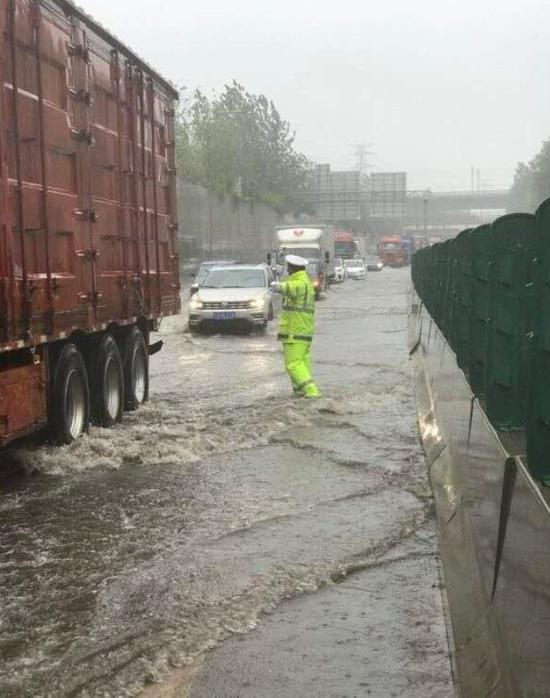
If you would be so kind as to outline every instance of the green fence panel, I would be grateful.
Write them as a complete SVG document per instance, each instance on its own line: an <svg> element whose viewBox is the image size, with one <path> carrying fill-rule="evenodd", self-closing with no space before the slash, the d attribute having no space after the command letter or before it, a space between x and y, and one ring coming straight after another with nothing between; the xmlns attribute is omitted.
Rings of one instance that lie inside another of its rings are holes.
<svg viewBox="0 0 550 698"><path fill-rule="evenodd" d="M438 244L433 246L432 247L434 262L434 282L432 287L430 290L430 298L433 317L437 325L441 328L441 310L442 306L441 299L441 294L443 271L443 244Z"/></svg>
<svg viewBox="0 0 550 698"><path fill-rule="evenodd" d="M550 483L550 199L546 199L539 208L536 213L538 244L538 256L536 268L535 287L536 294L535 339L531 395L527 427L527 452L529 468L535 477Z"/></svg>
<svg viewBox="0 0 550 698"><path fill-rule="evenodd" d="M450 273L450 287L449 291L450 301L450 307L448 307L447 336L450 345L456 355L458 346L458 336L457 328L461 310L461 257L462 251L460 245L461 241L471 230L471 228L461 232L457 237L452 240L451 266Z"/></svg>
<svg viewBox="0 0 550 698"><path fill-rule="evenodd" d="M437 325L439 326L438 303L437 303L440 285L441 262L440 261L441 254L440 249L440 245L433 245L430 250L431 254L430 269L431 267L431 282L429 285L429 291L428 295L430 302L431 314Z"/></svg>
<svg viewBox="0 0 550 698"><path fill-rule="evenodd" d="M442 277L440 291L439 301L441 305L440 315L441 319L441 328L444 335L448 341L450 332L450 327L452 320L453 298L453 240L449 239L442 244Z"/></svg>
<svg viewBox="0 0 550 698"><path fill-rule="evenodd" d="M472 279L471 286L472 290L470 324L470 340L471 344L469 357L468 372L471 388L475 395L481 399L485 399L486 395L488 360L488 344L489 326L491 321L492 279L494 268L493 229L491 225L482 225L473 230L471 237L472 253Z"/></svg>
<svg viewBox="0 0 550 698"><path fill-rule="evenodd" d="M453 331L456 357L458 365L462 370L467 371L469 365L470 347L470 333L471 327L470 318L472 306L472 231L468 229L459 234L456 240L457 264L457 286L456 290L457 300L457 308L454 320L454 327Z"/></svg>
<svg viewBox="0 0 550 698"><path fill-rule="evenodd" d="M444 303L442 296L444 292L445 266L445 249L443 243L441 243L434 246L434 250L436 262L436 284L434 290L434 296L433 300L436 322L439 328L442 330L442 319Z"/></svg>
<svg viewBox="0 0 550 698"><path fill-rule="evenodd" d="M502 430L519 430L525 428L533 357L534 311L535 295L533 279L537 244L535 216L528 214L511 214L497 219L492 225L494 252L494 269L491 276L492 298L488 353L487 412L489 418L495 427Z"/></svg>
<svg viewBox="0 0 550 698"><path fill-rule="evenodd" d="M449 240L448 263L448 275L445 305L445 316L444 321L446 337L450 347L454 350L454 334L455 318L457 302L457 266L456 239Z"/></svg>
<svg viewBox="0 0 550 698"><path fill-rule="evenodd" d="M476 396L486 400L486 412L493 425L500 430L526 430L529 467L536 478L550 485L550 198L539 207L536 216L528 214L513 214L501 217L492 224L462 231L455 239L420 250L414 255L412 267L413 283L420 299L447 339Z"/></svg>

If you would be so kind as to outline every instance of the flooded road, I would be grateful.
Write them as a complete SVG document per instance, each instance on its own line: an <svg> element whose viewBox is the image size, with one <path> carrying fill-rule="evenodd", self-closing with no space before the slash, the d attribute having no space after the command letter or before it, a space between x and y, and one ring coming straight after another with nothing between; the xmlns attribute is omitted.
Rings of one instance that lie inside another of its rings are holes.
<svg viewBox="0 0 550 698"><path fill-rule="evenodd" d="M431 498L415 427L415 409L409 380L406 345L406 301L408 270L388 270L334 289L318 306L318 331L314 347L314 374L324 397L315 403L292 398L272 327L266 336L192 336L186 332L185 317L169 319L161 329L166 349L152 359L151 402L114 431L92 429L89 436L69 448L27 447L1 454L5 465L25 471L0 481L0 696L136 696L149 684L148 695L180 695L201 696L452 696ZM292 646L287 632L301 625L315 637L296 668L296 681L270 688L265 683L268 671L288 673L292 663L275 648ZM341 675L319 650L327 640L327 626L331 633L329 657L355 662ZM337 629L333 616L353 620L353 633L341 622ZM184 681L179 667L193 666L194 670ZM304 663L316 674L308 683ZM263 647L262 658L249 659Z"/></svg>

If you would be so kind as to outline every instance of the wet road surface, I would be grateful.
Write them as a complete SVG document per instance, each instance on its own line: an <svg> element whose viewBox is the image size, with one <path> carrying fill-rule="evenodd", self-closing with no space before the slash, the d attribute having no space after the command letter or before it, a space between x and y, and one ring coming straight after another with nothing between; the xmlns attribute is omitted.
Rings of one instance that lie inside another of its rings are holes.
<svg viewBox="0 0 550 698"><path fill-rule="evenodd" d="M417 437L406 350L407 270L389 270L335 289L318 306L318 332L314 348L314 375L325 396L317 403L291 398L272 327L266 336L192 336L185 331L185 317L167 320L161 333L167 347L152 359L151 402L114 431L93 429L90 435L67 449L28 446L2 454L4 466L24 468L24 474L0 480L0 696L135 696L148 687L147 695L232 696L452 696L431 498Z"/></svg>

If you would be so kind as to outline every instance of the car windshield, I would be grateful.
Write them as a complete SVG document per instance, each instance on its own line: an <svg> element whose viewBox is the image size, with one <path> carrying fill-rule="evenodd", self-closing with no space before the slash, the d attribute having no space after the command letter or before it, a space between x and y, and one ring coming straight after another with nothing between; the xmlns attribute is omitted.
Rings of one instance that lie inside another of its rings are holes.
<svg viewBox="0 0 550 698"><path fill-rule="evenodd" d="M286 256L291 254L293 255L302 257L309 260L319 260L319 248L300 248L296 247L288 248L282 247L278 254L278 262L281 264L285 264Z"/></svg>
<svg viewBox="0 0 550 698"><path fill-rule="evenodd" d="M204 288L257 288L266 286L265 275L261 269L245 269L241 268L237 269L229 268L225 269L214 269L209 272L202 286Z"/></svg>
<svg viewBox="0 0 550 698"><path fill-rule="evenodd" d="M202 283L208 275L212 268L211 266L201 266L198 271L196 275L195 282L198 283Z"/></svg>
<svg viewBox="0 0 550 698"><path fill-rule="evenodd" d="M218 267L225 266L231 264L231 262L226 262L220 261L218 262L206 262L201 264L197 272L195 279L195 283L201 284L207 277L210 272L214 267Z"/></svg>
<svg viewBox="0 0 550 698"><path fill-rule="evenodd" d="M380 262L379 258L375 256L371 256L367 258L367 262L370 264L376 264Z"/></svg>
<svg viewBox="0 0 550 698"><path fill-rule="evenodd" d="M340 258L336 258L335 261L335 266L336 268L340 268L343 267L343 260Z"/></svg>
<svg viewBox="0 0 550 698"><path fill-rule="evenodd" d="M360 268L364 267L364 263L362 259L355 260L351 259L353 260L346 260L345 265L347 267L356 268Z"/></svg>

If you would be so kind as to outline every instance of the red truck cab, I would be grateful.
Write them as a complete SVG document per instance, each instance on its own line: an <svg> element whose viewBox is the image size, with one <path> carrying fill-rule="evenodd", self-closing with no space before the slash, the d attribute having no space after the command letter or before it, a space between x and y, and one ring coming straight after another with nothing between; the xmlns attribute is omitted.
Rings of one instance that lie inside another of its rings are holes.
<svg viewBox="0 0 550 698"><path fill-rule="evenodd" d="M394 267L403 267L406 263L406 254L401 244L401 237L397 235L383 237L378 245L378 254L385 266Z"/></svg>

